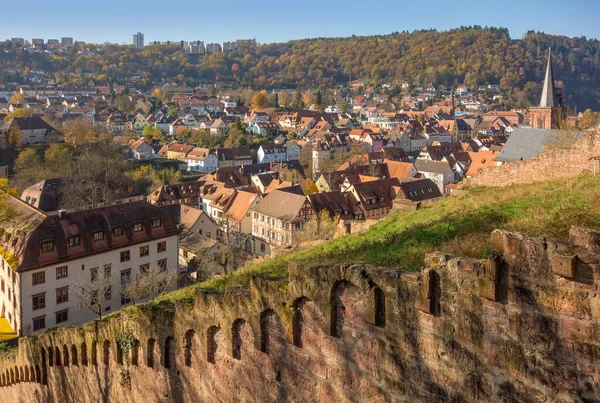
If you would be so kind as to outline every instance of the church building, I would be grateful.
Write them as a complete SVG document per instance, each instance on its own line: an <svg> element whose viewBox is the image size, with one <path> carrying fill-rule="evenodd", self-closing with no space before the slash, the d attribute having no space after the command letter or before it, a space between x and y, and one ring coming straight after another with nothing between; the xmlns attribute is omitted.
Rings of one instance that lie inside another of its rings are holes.
<svg viewBox="0 0 600 403"><path fill-rule="evenodd" d="M549 50L546 73L539 107L531 107L530 114L531 127L535 129L560 129L567 116L567 109L564 104L563 93L563 89L555 87L554 82L552 62L551 51Z"/></svg>

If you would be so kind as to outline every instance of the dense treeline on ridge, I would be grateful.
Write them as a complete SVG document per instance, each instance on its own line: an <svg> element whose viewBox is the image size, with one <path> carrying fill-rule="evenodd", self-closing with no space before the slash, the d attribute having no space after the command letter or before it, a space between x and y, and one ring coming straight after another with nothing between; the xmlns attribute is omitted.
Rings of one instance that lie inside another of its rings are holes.
<svg viewBox="0 0 600 403"><path fill-rule="evenodd" d="M600 42L595 39L563 37L530 31L521 39L511 39L506 28L483 28L475 26L444 31L428 30L393 33L389 35L340 38L326 38L308 39L254 46L250 44L240 45L235 52L204 55L186 54L179 45L150 45L139 51L128 45L84 45L90 52L79 53L76 47L63 54L28 53L23 51L0 52L0 65L22 68L41 69L55 74L57 83L85 84L90 78L82 72L92 72L95 80L122 82L133 76L139 76L135 86L146 90L158 82L171 81L192 86L202 82L220 82L257 89L284 88L330 88L357 79L368 80L374 84L407 80L415 84L431 83L451 86L465 83L472 88L486 84L500 84L512 106L525 106L539 90L544 72L548 47L552 49L555 73L559 85L565 88L568 103L580 110L589 107L597 109L600 92Z"/></svg>

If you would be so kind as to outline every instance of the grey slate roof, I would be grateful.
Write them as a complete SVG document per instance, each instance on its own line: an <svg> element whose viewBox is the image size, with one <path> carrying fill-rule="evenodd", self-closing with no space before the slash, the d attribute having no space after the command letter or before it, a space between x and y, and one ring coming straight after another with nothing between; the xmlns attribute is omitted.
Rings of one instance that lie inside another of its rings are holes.
<svg viewBox="0 0 600 403"><path fill-rule="evenodd" d="M559 130L524 128L517 128L513 130L499 155L496 157L496 161L505 162L511 162L521 160L528 160L545 151L544 146L550 143L555 136L559 134Z"/></svg>

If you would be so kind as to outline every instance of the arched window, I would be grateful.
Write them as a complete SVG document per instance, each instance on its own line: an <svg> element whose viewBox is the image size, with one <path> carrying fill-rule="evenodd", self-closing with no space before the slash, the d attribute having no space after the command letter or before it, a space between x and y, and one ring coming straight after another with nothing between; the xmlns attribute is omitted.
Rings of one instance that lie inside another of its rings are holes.
<svg viewBox="0 0 600 403"><path fill-rule="evenodd" d="M215 337L219 330L218 326L211 326L207 331L207 361L213 364L216 364L216 354L218 347Z"/></svg>
<svg viewBox="0 0 600 403"><path fill-rule="evenodd" d="M148 339L146 351L146 366L150 368L154 368L154 357L155 341L153 338L149 339Z"/></svg>
<svg viewBox="0 0 600 403"><path fill-rule="evenodd" d="M304 304L309 300L306 298L301 296L293 305L292 331L292 333L294 346L301 348L303 347L302 336L304 320L304 311L303 313Z"/></svg>
<svg viewBox="0 0 600 403"><path fill-rule="evenodd" d="M195 333L192 329L190 329L186 332L185 336L184 353L185 365L189 367L193 366L192 365L192 348L193 340Z"/></svg>
<svg viewBox="0 0 600 403"><path fill-rule="evenodd" d="M73 344L71 347L71 361L72 365L77 366L79 365L78 358L78 354L76 345Z"/></svg>
<svg viewBox="0 0 600 403"><path fill-rule="evenodd" d="M96 366L98 365L97 354L97 349L98 349L96 340L95 342L94 340L92 344L91 357L91 361L92 365Z"/></svg>
<svg viewBox="0 0 600 403"><path fill-rule="evenodd" d="M87 366L88 364L87 346L85 342L84 341L81 345L80 349L81 351L81 363L83 366Z"/></svg>
<svg viewBox="0 0 600 403"><path fill-rule="evenodd" d="M55 365L57 366L61 366L61 353L59 347L55 347Z"/></svg>
<svg viewBox="0 0 600 403"><path fill-rule="evenodd" d="M63 345L63 365L65 366L69 366L69 351L67 345Z"/></svg>
<svg viewBox="0 0 600 403"><path fill-rule="evenodd" d="M116 341L117 353L117 364L119 365L123 365L123 351L121 345L117 342Z"/></svg>
<svg viewBox="0 0 600 403"><path fill-rule="evenodd" d="M261 313L260 318L260 345L261 351L268 354L270 350L270 344L269 323L271 318L274 314L273 310L268 310Z"/></svg>
<svg viewBox="0 0 600 403"><path fill-rule="evenodd" d="M110 342L107 340L106 340L103 345L103 362L105 365L109 365L110 361Z"/></svg>
<svg viewBox="0 0 600 403"><path fill-rule="evenodd" d="M164 347L163 362L163 366L168 369L170 368L173 363L173 356L175 348L174 347L174 340L172 336L168 336L165 340Z"/></svg>
<svg viewBox="0 0 600 403"><path fill-rule="evenodd" d="M242 345L241 330L245 323L244 319L236 319L232 325L232 355L234 359L241 360L241 349Z"/></svg>
<svg viewBox="0 0 600 403"><path fill-rule="evenodd" d="M35 378L37 383L41 383L42 382L42 378L40 368L37 364L35 368Z"/></svg>
<svg viewBox="0 0 600 403"><path fill-rule="evenodd" d="M135 366L139 366L139 348L140 344L139 340L135 339L134 338L133 344L131 348L131 364Z"/></svg>
<svg viewBox="0 0 600 403"><path fill-rule="evenodd" d="M374 300L375 325L379 327L385 327L386 321L386 315L385 296L382 290L378 287L374 287L374 293L373 291Z"/></svg>

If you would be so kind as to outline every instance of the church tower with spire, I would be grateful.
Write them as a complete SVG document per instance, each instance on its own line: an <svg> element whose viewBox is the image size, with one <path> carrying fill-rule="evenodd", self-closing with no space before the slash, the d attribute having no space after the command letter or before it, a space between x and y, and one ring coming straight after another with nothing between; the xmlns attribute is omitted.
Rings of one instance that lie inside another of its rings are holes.
<svg viewBox="0 0 600 403"><path fill-rule="evenodd" d="M562 124L566 119L567 115L567 110L563 100L563 93L562 89L555 87L554 82L552 62L551 52L549 49L548 59L545 77L543 85L541 98L539 106L530 108L530 119L532 128L541 129L557 129L561 128Z"/></svg>

